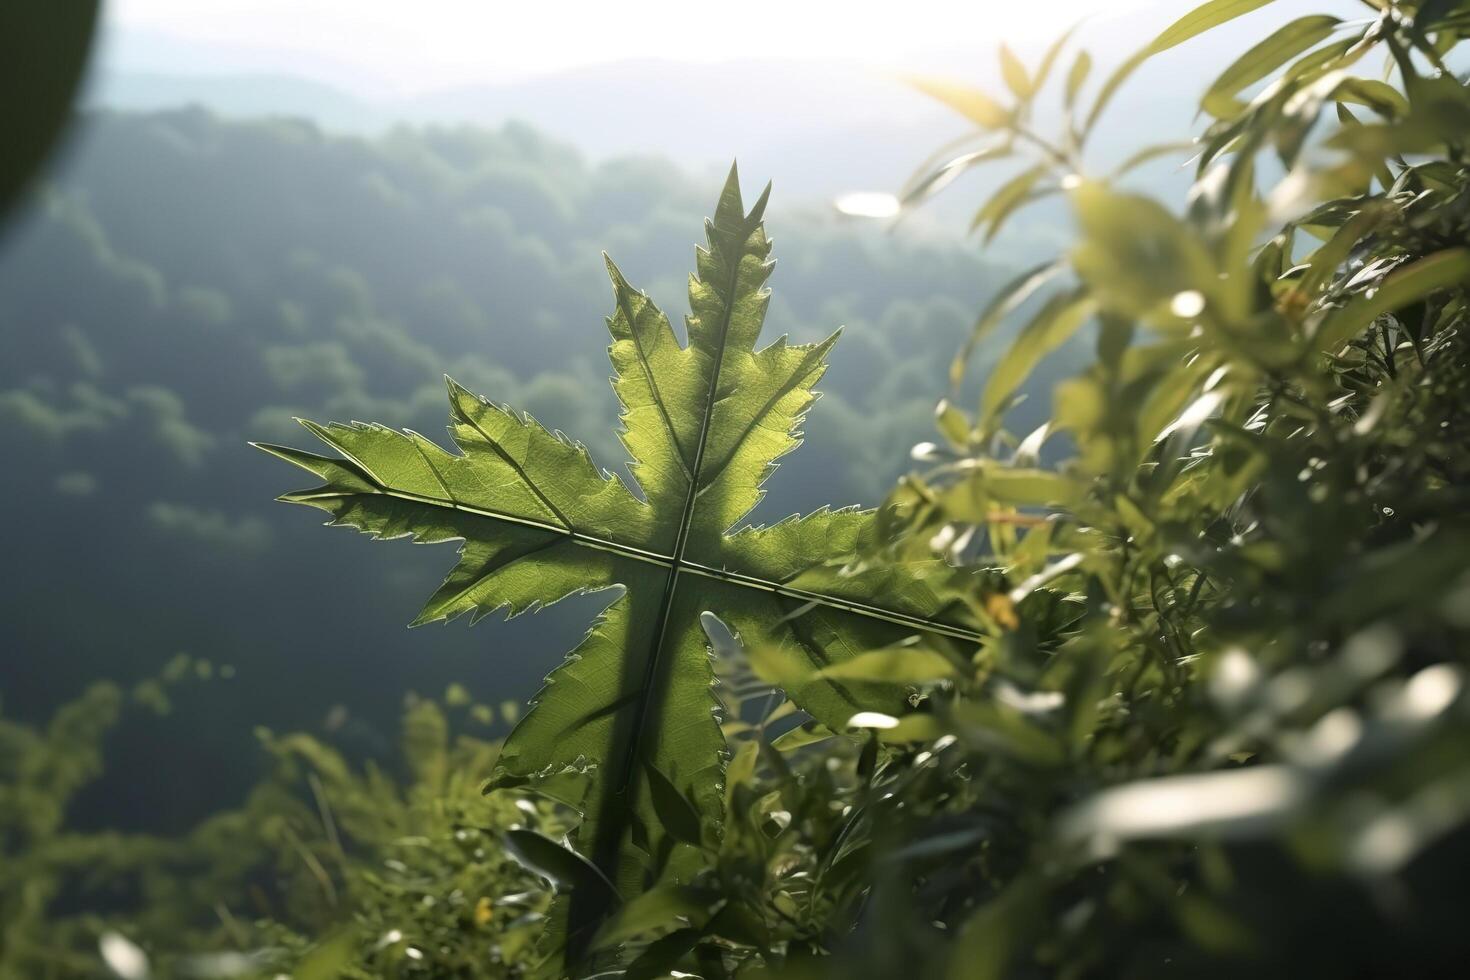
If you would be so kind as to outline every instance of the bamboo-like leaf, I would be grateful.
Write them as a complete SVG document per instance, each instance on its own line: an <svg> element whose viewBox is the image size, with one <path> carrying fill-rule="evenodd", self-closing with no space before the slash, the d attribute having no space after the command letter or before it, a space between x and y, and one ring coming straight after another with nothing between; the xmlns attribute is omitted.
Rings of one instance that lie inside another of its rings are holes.
<svg viewBox="0 0 1470 980"><path fill-rule="evenodd" d="M1035 186L1049 171L1048 167L1039 165L1026 170L1009 180L989 198L973 217L970 227L971 232L985 227L984 239L988 244L1002 228L1007 218L1029 198Z"/></svg>
<svg viewBox="0 0 1470 980"><path fill-rule="evenodd" d="M1009 123L1011 115L1005 108L983 92L965 84L927 77L909 78L909 84L969 119L984 130L1001 129Z"/></svg>
<svg viewBox="0 0 1470 980"><path fill-rule="evenodd" d="M1238 17L1269 4L1273 0L1210 0L1177 20L1151 43L1147 50L1152 54L1160 53Z"/></svg>
<svg viewBox="0 0 1470 980"><path fill-rule="evenodd" d="M1065 103L1068 109L1074 105L1078 96L1090 73L1092 65L1091 55L1085 49L1078 53L1068 74L1065 95Z"/></svg>
<svg viewBox="0 0 1470 980"><path fill-rule="evenodd" d="M1035 75L1031 82L1031 90L1033 95L1043 89L1060 54L1077 30L1076 24L1053 41L1045 53L1036 70Z"/></svg>
<svg viewBox="0 0 1470 980"><path fill-rule="evenodd" d="M951 387L958 389L975 347L987 337L1013 312L1035 293L1038 289L1065 269L1065 262L1051 261L1026 271L1002 287L980 315L961 349L950 366Z"/></svg>
<svg viewBox="0 0 1470 980"><path fill-rule="evenodd" d="M575 887L548 935L574 958L590 943L615 891L630 899L658 882L688 880L721 836L725 751L703 614L711 611L744 640L777 646L815 670L926 631L977 641L974 618L940 598L954 571L943 565L864 569L855 562L875 538L875 512L847 508L731 533L757 503L777 460L799 444L799 427L836 336L817 344L756 346L769 299L770 247L762 226L765 193L747 214L732 168L689 282L688 344L681 346L663 313L609 262L615 311L607 320L625 444L641 500L622 480L598 469L580 445L450 382L452 453L416 434L372 425L303 425L338 454L328 457L272 445L264 449L318 476L324 485L281 498L323 509L339 524L382 538L407 537L423 543L461 541L460 560L416 621L529 611L581 592L608 590L617 594L547 683L505 744L490 785L540 792L581 810L574 846L611 888ZM813 676L790 694L800 708L837 730L858 710L903 707L900 686L866 684L860 701L839 680Z"/></svg>
<svg viewBox="0 0 1470 980"><path fill-rule="evenodd" d="M1023 329L989 377L981 401L981 414L988 419L1001 410L1043 357L1066 342L1096 309L1096 303L1086 290L1079 289L1053 296Z"/></svg>
<svg viewBox="0 0 1470 980"><path fill-rule="evenodd" d="M1008 157L1013 152L1011 146L1007 143L967 153L949 160L939 167L927 173L905 190L900 199L903 207L911 207L927 199L949 185L966 171L983 163Z"/></svg>
<svg viewBox="0 0 1470 980"><path fill-rule="evenodd" d="M1000 49L1000 61L1003 78L1007 86L1015 97L1024 102L1030 98L1034 92L1033 83L1024 65L1007 44L1001 44Z"/></svg>
<svg viewBox="0 0 1470 980"><path fill-rule="evenodd" d="M1177 20L1150 43L1120 64L1105 82L1089 114L1083 132L1089 132L1122 84L1147 60L1204 32L1268 4L1273 0L1210 0Z"/></svg>
<svg viewBox="0 0 1470 980"><path fill-rule="evenodd" d="M1325 351L1334 351L1370 325L1381 315L1392 312L1424 298L1436 290L1463 286L1470 278L1470 249L1456 248L1441 251L1394 271L1376 289L1355 298L1331 314L1321 324L1314 338L1318 348Z"/></svg>
<svg viewBox="0 0 1470 980"><path fill-rule="evenodd" d="M1218 118L1231 117L1242 108L1235 96L1247 87L1265 77L1288 61L1330 36L1341 22L1338 18L1327 15L1310 15L1293 20L1253 47L1234 62L1217 78L1203 98L1202 103L1205 110Z"/></svg>

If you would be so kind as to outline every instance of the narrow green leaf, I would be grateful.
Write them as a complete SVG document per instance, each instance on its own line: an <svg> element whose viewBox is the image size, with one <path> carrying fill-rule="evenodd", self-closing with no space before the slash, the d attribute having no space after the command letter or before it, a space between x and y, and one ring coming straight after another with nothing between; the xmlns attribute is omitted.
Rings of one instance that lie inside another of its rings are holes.
<svg viewBox="0 0 1470 980"><path fill-rule="evenodd" d="M1341 22L1338 18L1326 15L1312 15L1293 20L1250 49L1227 68L1208 89L1201 102L1205 110L1218 118L1231 117L1242 108L1235 98L1237 94L1295 57L1331 35Z"/></svg>
<svg viewBox="0 0 1470 980"><path fill-rule="evenodd" d="M718 894L702 888L667 883L659 885L624 903L599 932L592 945L597 949L611 948L636 938L659 932L677 931L691 923L702 926L722 900Z"/></svg>
<svg viewBox="0 0 1470 980"><path fill-rule="evenodd" d="M1298 281L1296 289L1309 298L1314 296L1347 259L1353 248L1366 237L1397 214L1397 208L1380 202L1368 202L1363 209L1343 223L1334 235L1311 256L1306 270Z"/></svg>
<svg viewBox="0 0 1470 980"><path fill-rule="evenodd" d="M1078 96L1090 73L1092 65L1092 60L1088 51L1082 49L1078 53L1068 74L1065 95L1065 103L1068 110L1075 105Z"/></svg>
<svg viewBox="0 0 1470 980"><path fill-rule="evenodd" d="M1033 95L1043 89L1062 51L1073 36L1077 29L1077 24L1073 26L1056 38L1048 48L1038 66L1031 84L1031 90Z"/></svg>
<svg viewBox="0 0 1470 980"><path fill-rule="evenodd" d="M601 897L613 902L619 901L617 890L595 865L572 850L535 831L521 828L505 831L504 844L508 853L526 868L547 879L560 891L583 890L600 893Z"/></svg>
<svg viewBox="0 0 1470 980"><path fill-rule="evenodd" d="M1131 155L1111 172L1112 179L1121 178L1140 166L1166 156L1187 153L1198 149L1198 142L1189 140L1152 145L1142 148Z"/></svg>
<svg viewBox="0 0 1470 980"><path fill-rule="evenodd" d="M1029 299L1035 292L1065 269L1065 264L1057 261L1049 261L1028 270L1002 286L983 310L950 367L951 388L958 388L975 348L984 340L1013 312Z"/></svg>
<svg viewBox="0 0 1470 980"><path fill-rule="evenodd" d="M1096 303L1087 291L1079 289L1053 296L1024 328L988 378L981 401L981 416L990 419L1002 408L1044 357L1067 341L1095 311Z"/></svg>
<svg viewBox="0 0 1470 980"><path fill-rule="evenodd" d="M1001 129L1010 123L1011 115L1009 111L981 91L962 83L924 77L913 77L907 80L911 86L939 101L985 130Z"/></svg>
<svg viewBox="0 0 1470 980"><path fill-rule="evenodd" d="M1425 298L1437 290L1462 287L1470 280L1470 248L1454 248L1439 252L1395 270L1377 288L1356 296L1344 306L1328 315L1316 332L1315 343L1319 350L1335 351L1369 326L1379 317Z"/></svg>
<svg viewBox="0 0 1470 980"><path fill-rule="evenodd" d="M702 935L701 930L690 928L675 931L650 944L628 967L622 974L622 980L660 980L671 975L680 961L696 947Z"/></svg>
<svg viewBox="0 0 1470 980"><path fill-rule="evenodd" d="M938 651L908 644L885 648L868 652L820 671L821 676L838 679L905 684L921 683L955 677L958 672L954 662Z"/></svg>
<svg viewBox="0 0 1470 980"><path fill-rule="evenodd" d="M1090 132L1121 85L1147 60L1204 32L1268 4L1273 0L1210 0L1173 23L1145 47L1121 63L1108 78L1093 105L1083 129L1084 134Z"/></svg>
<svg viewBox="0 0 1470 980"><path fill-rule="evenodd" d="M948 186L965 172L984 163L1009 157L1013 151L1009 144L1001 144L969 153L953 158L912 185L899 197L902 207L915 206Z"/></svg>
<svg viewBox="0 0 1470 980"><path fill-rule="evenodd" d="M1198 35L1266 5L1273 0L1209 0L1176 21L1153 41L1146 50L1153 54L1161 53Z"/></svg>
<svg viewBox="0 0 1470 980"><path fill-rule="evenodd" d="M693 805L667 776L654 765L648 764L647 769L654 810L663 826L676 840L695 846L702 846L701 822L699 814Z"/></svg>
<svg viewBox="0 0 1470 980"><path fill-rule="evenodd" d="M1129 317L1150 318L1163 327L1180 321L1169 312L1179 294L1192 292L1207 300L1220 288L1215 260L1197 232L1150 197L1117 192L1098 182L1086 182L1072 191L1071 197L1082 235L1071 256L1073 267L1105 308Z"/></svg>
<svg viewBox="0 0 1470 980"><path fill-rule="evenodd" d="M1150 49L1145 48L1126 59L1107 77L1097 95L1082 127L1083 137L1091 132L1116 93L1127 80L1153 53Z"/></svg>
<svg viewBox="0 0 1470 980"><path fill-rule="evenodd" d="M970 225L970 232L985 227L984 241L989 243L1001 229L1006 219L1025 202L1039 180L1050 172L1047 166L1040 165L1022 172L1003 184L974 215Z"/></svg>
<svg viewBox="0 0 1470 980"><path fill-rule="evenodd" d="M1034 92L1033 84L1023 63L1006 44L1001 43L999 53L1002 75L1007 86L1017 99L1023 102L1028 101Z"/></svg>

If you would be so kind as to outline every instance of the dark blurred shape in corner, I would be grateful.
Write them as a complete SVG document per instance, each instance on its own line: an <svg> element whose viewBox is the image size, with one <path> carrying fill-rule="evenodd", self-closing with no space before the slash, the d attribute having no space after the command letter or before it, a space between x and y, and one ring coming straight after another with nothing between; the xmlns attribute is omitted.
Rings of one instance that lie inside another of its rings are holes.
<svg viewBox="0 0 1470 980"><path fill-rule="evenodd" d="M0 218L7 214L52 149L72 115L72 103L82 77L92 45L99 11L99 0L5 0L0 5L0 128Z"/></svg>

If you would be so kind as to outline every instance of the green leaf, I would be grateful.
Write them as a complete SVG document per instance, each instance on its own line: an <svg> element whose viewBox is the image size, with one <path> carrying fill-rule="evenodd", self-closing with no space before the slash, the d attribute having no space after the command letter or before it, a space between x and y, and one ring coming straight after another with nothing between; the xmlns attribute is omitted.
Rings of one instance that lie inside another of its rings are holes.
<svg viewBox="0 0 1470 980"><path fill-rule="evenodd" d="M1076 32L1078 26L1074 25L1057 38L1048 48L1039 64L1034 77L1031 82L1031 95L1043 89L1050 75L1061 52Z"/></svg>
<svg viewBox="0 0 1470 980"><path fill-rule="evenodd" d="M1208 298L1219 288L1214 260L1196 232L1152 199L1143 196L1118 193L1097 182L1086 182L1072 192L1072 202L1083 236L1072 252L1073 267L1088 284L1104 307L1131 317L1150 317L1165 325L1177 321L1167 313L1171 301L1182 292L1195 291Z"/></svg>
<svg viewBox="0 0 1470 980"><path fill-rule="evenodd" d="M925 174L904 191L901 197L902 207L912 207L942 190L965 172L983 163L1009 157L1013 152L1010 144L1001 144L964 154L949 160L938 168Z"/></svg>
<svg viewBox="0 0 1470 980"><path fill-rule="evenodd" d="M337 980L354 962L357 940L353 931L343 930L329 935L314 946L295 967L292 975L300 980Z"/></svg>
<svg viewBox="0 0 1470 980"><path fill-rule="evenodd" d="M656 980L669 976L682 958L694 949L702 935L701 930L691 928L677 930L648 945L622 974L623 980Z"/></svg>
<svg viewBox="0 0 1470 980"><path fill-rule="evenodd" d="M1210 0L1177 20L1157 37L1147 48L1150 54L1161 53L1202 33L1269 4L1273 0Z"/></svg>
<svg viewBox="0 0 1470 980"><path fill-rule="evenodd" d="M1090 73L1092 62L1089 52L1083 50L1078 53L1068 74L1066 85L1065 104L1070 109L1076 102L1078 96Z"/></svg>
<svg viewBox="0 0 1470 980"><path fill-rule="evenodd" d="M965 84L927 77L914 77L907 80L911 86L939 101L970 120L983 129L992 130L1006 127L1012 121L1010 112L981 91Z"/></svg>
<svg viewBox="0 0 1470 980"><path fill-rule="evenodd" d="M1029 99L1034 92L1033 84L1024 65L1005 43L1001 43L999 51L1000 64L1003 78L1007 86L1016 97L1023 102Z"/></svg>
<svg viewBox="0 0 1470 980"><path fill-rule="evenodd" d="M1293 20L1253 47L1228 67L1209 88L1202 100L1202 108L1218 118L1234 116L1242 107L1235 97L1242 90L1265 77L1289 60L1330 36L1341 22L1338 18L1326 15L1312 15Z"/></svg>
<svg viewBox="0 0 1470 980"><path fill-rule="evenodd" d="M981 401L981 414L988 419L1005 407L1011 397L1045 356L1066 342L1097 308L1095 302L1087 291L1078 289L1053 296L1023 329L988 378Z"/></svg>
<svg viewBox="0 0 1470 980"><path fill-rule="evenodd" d="M921 683L954 677L958 672L954 663L939 651L904 644L871 651L821 670L819 675L831 678L904 684Z"/></svg>
<svg viewBox="0 0 1470 980"><path fill-rule="evenodd" d="M653 808L663 826L675 840L695 846L702 845L700 814L670 778L650 763L647 773L650 785Z"/></svg>
<svg viewBox="0 0 1470 980"><path fill-rule="evenodd" d="M1204 32L1265 5L1272 0L1210 0L1174 22L1150 43L1120 64L1105 82L1087 118L1083 131L1090 132L1118 89L1147 60Z"/></svg>
<svg viewBox="0 0 1470 980"><path fill-rule="evenodd" d="M525 867L550 881L560 891L587 890L601 892L615 902L618 898L616 888L595 866L572 850L535 831L524 829L513 829L505 832L504 841L507 852Z"/></svg>
<svg viewBox="0 0 1470 980"><path fill-rule="evenodd" d="M579 593L606 591L610 601L582 641L554 672L503 746L490 786L538 791L580 811L574 846L611 887L573 889L548 934L550 943L568 941L573 959L607 913L614 891L631 897L662 880L687 880L709 861L699 842L718 841L723 821L722 771L726 754L703 615L710 611L748 643L774 645L806 666L796 705L832 728L863 707L901 704L901 689L864 691L862 704L839 682L806 674L917 633L935 632L973 642L980 639L972 616L942 598L941 581L956 573L941 564L855 570L851 567L876 539L875 511L824 510L765 528L736 528L759 500L779 457L799 446L799 429L833 343L756 345L769 301L770 247L762 223L766 194L747 212L732 168L689 282L688 344L681 345L662 312L609 262L615 311L607 319L625 447L641 498L621 479L595 467L584 447L524 416L449 383L453 453L418 435L377 426L302 424L337 454L329 457L277 446L260 447L318 476L323 485L281 498L325 510L334 524L357 528L375 537L461 543L459 562L425 606L416 622L528 612Z"/></svg>
<svg viewBox="0 0 1470 980"><path fill-rule="evenodd" d="M1470 248L1453 248L1435 253L1394 271L1375 289L1359 295L1326 317L1316 332L1315 343L1319 350L1335 351L1369 326L1380 316L1395 311L1420 300L1439 289L1463 288L1470 279Z"/></svg>
<svg viewBox="0 0 1470 980"><path fill-rule="evenodd" d="M980 315L950 367L950 383L952 388L958 388L975 348L984 340L1013 312L1035 293L1041 287L1065 269L1065 263L1050 261L1025 271L1001 287Z"/></svg>
<svg viewBox="0 0 1470 980"><path fill-rule="evenodd" d="M1112 171L1111 178L1116 179L1126 175L1138 167L1166 156L1190 152L1198 149L1198 144L1194 139L1146 146L1132 154Z"/></svg>
<svg viewBox="0 0 1470 980"><path fill-rule="evenodd" d="M1001 229L1009 216L1030 198L1031 192L1039 180L1050 172L1048 165L1038 165L1020 173L1000 187L974 215L970 225L970 232L985 227L984 242L989 243Z"/></svg>
<svg viewBox="0 0 1470 980"><path fill-rule="evenodd" d="M598 933L593 946L600 949L612 947L636 938L663 931L675 931L691 922L702 926L721 901L718 895L704 889L681 885L662 884L625 903Z"/></svg>

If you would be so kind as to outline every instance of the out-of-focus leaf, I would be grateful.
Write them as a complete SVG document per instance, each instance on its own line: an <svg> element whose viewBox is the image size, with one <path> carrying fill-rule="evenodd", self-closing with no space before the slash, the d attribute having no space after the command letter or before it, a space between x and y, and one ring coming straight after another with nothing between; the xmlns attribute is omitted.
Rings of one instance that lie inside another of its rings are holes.
<svg viewBox="0 0 1470 980"><path fill-rule="evenodd" d="M1037 68L1031 87L1033 95L1043 89L1062 51L1076 32L1077 27L1074 25L1054 40L1045 53Z"/></svg>
<svg viewBox="0 0 1470 980"><path fill-rule="evenodd" d="M1356 78L1346 78L1332 90L1332 96L1340 101L1364 106L1389 119L1399 118L1410 114L1410 102L1394 87L1376 79Z"/></svg>
<svg viewBox="0 0 1470 980"><path fill-rule="evenodd" d="M982 905L969 917L949 951L946 980L1002 980L1015 974L1012 965L1019 949L1029 947L1030 939L1041 931L1040 924L1044 918L1045 892L1038 882L1028 877L1011 884L1002 894Z"/></svg>
<svg viewBox="0 0 1470 980"><path fill-rule="evenodd" d="M1063 837L1093 841L1095 846L1110 847L1125 840L1176 837L1204 832L1221 836L1256 834L1264 826L1277 824L1306 802L1310 790L1303 775L1285 766L1260 766L1241 770L1159 777L1110 788L1072 807L1058 822Z"/></svg>
<svg viewBox="0 0 1470 980"><path fill-rule="evenodd" d="M1165 324L1178 321L1168 310L1173 300L1182 293L1195 292L1208 299L1217 288L1218 279L1211 255L1197 234L1155 201L1145 197L1114 192L1096 182L1086 182L1072 192L1072 199L1083 236L1072 252L1073 265L1105 307L1128 316L1150 318Z"/></svg>
<svg viewBox="0 0 1470 980"><path fill-rule="evenodd" d="M1002 408L1044 357L1067 341L1096 310L1096 303L1087 291L1079 289L1053 296L1023 329L987 379L980 406L982 417L989 418Z"/></svg>
<svg viewBox="0 0 1470 980"><path fill-rule="evenodd" d="M1012 313L1044 285L1065 270L1065 264L1057 261L1049 261L1028 270L1002 286L983 310L950 367L950 383L953 389L959 386L975 347L986 338Z"/></svg>
<svg viewBox="0 0 1470 980"><path fill-rule="evenodd" d="M678 930L650 944L628 967L622 974L622 980L657 980L672 975L677 963L694 948L701 937L701 930L691 928Z"/></svg>
<svg viewBox="0 0 1470 980"><path fill-rule="evenodd" d="M936 428L952 446L963 449L968 443L971 433L971 424L966 414L947 399L942 399L935 408Z"/></svg>
<svg viewBox="0 0 1470 980"><path fill-rule="evenodd" d="M1138 167L1163 157L1192 151L1198 148L1197 141L1189 140L1147 146L1135 152L1113 170L1112 177L1116 179L1124 176Z"/></svg>
<svg viewBox="0 0 1470 980"><path fill-rule="evenodd" d="M1078 96L1090 73L1092 62L1089 52L1083 50L1078 53L1068 74L1065 95L1065 103L1068 109L1072 108L1075 104Z"/></svg>
<svg viewBox="0 0 1470 980"><path fill-rule="evenodd" d="M99 0L69 0L53 2L28 2L17 0L0 6L0 64L4 65L0 99L7 134L0 150L0 215L21 194L56 142L72 112L72 106L91 51L99 10Z"/></svg>
<svg viewBox="0 0 1470 980"><path fill-rule="evenodd" d="M338 980L352 964L356 945L355 936L346 930L328 936L318 944L302 959L293 972L293 980Z"/></svg>
<svg viewBox="0 0 1470 980"><path fill-rule="evenodd" d="M1008 45L1002 43L1000 47L1000 60L1002 76L1007 86L1016 97L1023 102L1029 99L1034 92L1033 83L1025 67Z"/></svg>
<svg viewBox="0 0 1470 980"><path fill-rule="evenodd" d="M1090 132L1118 89L1147 60L1204 32L1267 4L1272 0L1210 0L1179 19L1159 35L1147 46L1128 58L1117 67L1104 84L1088 115L1083 131Z"/></svg>
<svg viewBox="0 0 1470 980"><path fill-rule="evenodd" d="M983 163L1006 158L1014 152L1009 144L1001 144L961 155L950 160L906 189L900 200L903 207L915 206L949 185L967 171Z"/></svg>
<svg viewBox="0 0 1470 980"><path fill-rule="evenodd" d="M1161 53L1198 35L1266 5L1273 0L1209 0L1182 17L1154 39L1146 50L1151 54Z"/></svg>
<svg viewBox="0 0 1470 980"><path fill-rule="evenodd" d="M907 80L911 86L939 101L984 129L990 130L1002 128L1010 122L1010 112L981 91L965 84L926 77L914 77Z"/></svg>
<svg viewBox="0 0 1470 980"><path fill-rule="evenodd" d="M623 904L599 931L593 943L593 948L607 948L660 931L675 931L689 924L702 925L721 901L719 896L705 889L669 883L663 883Z"/></svg>
<svg viewBox="0 0 1470 980"><path fill-rule="evenodd" d="M1081 488L1076 481L1060 473L1036 468L987 465L944 491L940 499L945 512L952 520L983 524L987 523L1000 507L1032 507L1046 505L1064 506L1077 502Z"/></svg>
<svg viewBox="0 0 1470 980"><path fill-rule="evenodd" d="M904 684L921 683L953 677L957 674L956 666L950 659L937 651L911 645L899 645L869 652L822 670L821 675L831 678L862 681L879 681Z"/></svg>
<svg viewBox="0 0 1470 980"><path fill-rule="evenodd" d="M1025 202L1038 181L1049 173L1049 166L1036 166L1021 172L1001 186L976 213L972 219L970 226L971 232L985 227L984 242L990 242L1001 229L1009 216Z"/></svg>
<svg viewBox="0 0 1470 980"><path fill-rule="evenodd" d="M1243 107L1234 97L1245 88L1263 78L1292 58L1330 36L1341 22L1338 18L1326 15L1310 15L1293 20L1253 47L1228 67L1208 89L1202 101L1203 109L1220 119L1233 116Z"/></svg>

